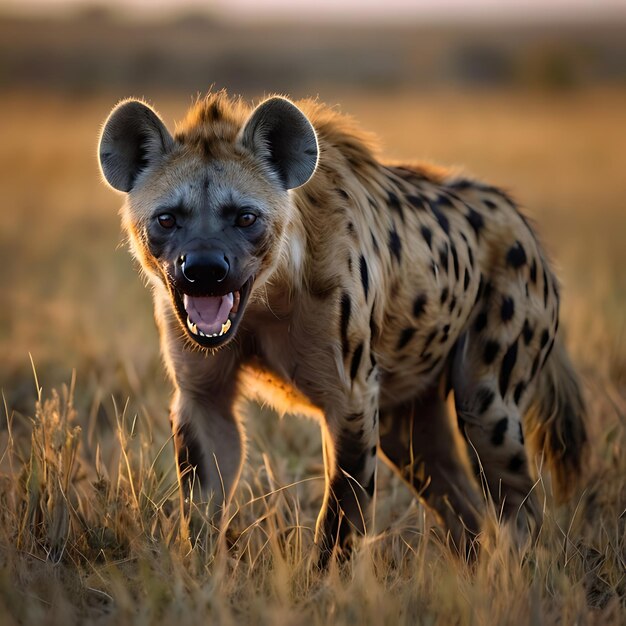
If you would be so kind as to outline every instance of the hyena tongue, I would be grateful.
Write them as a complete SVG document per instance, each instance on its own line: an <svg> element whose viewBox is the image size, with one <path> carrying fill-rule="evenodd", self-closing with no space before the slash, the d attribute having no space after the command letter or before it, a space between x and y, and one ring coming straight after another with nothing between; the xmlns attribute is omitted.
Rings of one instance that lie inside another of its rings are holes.
<svg viewBox="0 0 626 626"><path fill-rule="evenodd" d="M233 305L234 294L231 292L223 296L213 297L195 297L184 295L183 301L184 307L190 319L196 326L199 330L208 335L212 335L220 332L223 324L228 320L228 317Z"/></svg>

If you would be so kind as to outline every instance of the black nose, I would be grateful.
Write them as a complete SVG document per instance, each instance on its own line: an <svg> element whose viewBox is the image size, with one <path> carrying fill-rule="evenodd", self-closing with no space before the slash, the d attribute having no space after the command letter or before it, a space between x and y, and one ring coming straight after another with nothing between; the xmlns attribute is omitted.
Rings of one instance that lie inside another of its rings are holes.
<svg viewBox="0 0 626 626"><path fill-rule="evenodd" d="M179 262L183 276L191 283L199 283L198 286L223 282L227 277L230 267L228 260L222 253L216 252L193 252L179 257Z"/></svg>

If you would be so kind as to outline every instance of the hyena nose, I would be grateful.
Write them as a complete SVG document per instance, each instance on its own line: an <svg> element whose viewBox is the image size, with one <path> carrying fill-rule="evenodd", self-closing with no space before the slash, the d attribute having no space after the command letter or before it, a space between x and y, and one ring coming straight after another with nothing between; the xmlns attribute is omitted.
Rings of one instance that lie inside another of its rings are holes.
<svg viewBox="0 0 626 626"><path fill-rule="evenodd" d="M227 277L230 267L228 260L222 253L214 252L193 252L179 257L179 262L182 273L186 280L191 283L198 283L198 286L215 284L223 282Z"/></svg>

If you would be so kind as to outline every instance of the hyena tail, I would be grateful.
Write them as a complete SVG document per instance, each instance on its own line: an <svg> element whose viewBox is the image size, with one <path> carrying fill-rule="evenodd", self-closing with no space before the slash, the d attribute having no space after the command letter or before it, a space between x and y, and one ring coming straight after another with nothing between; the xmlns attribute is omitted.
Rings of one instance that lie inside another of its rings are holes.
<svg viewBox="0 0 626 626"><path fill-rule="evenodd" d="M533 446L544 458L551 472L556 495L558 500L562 501L568 498L578 483L587 461L588 438L585 425L586 411L579 380L564 347L557 338L551 353L539 376L537 394L526 416L526 429Z"/></svg>

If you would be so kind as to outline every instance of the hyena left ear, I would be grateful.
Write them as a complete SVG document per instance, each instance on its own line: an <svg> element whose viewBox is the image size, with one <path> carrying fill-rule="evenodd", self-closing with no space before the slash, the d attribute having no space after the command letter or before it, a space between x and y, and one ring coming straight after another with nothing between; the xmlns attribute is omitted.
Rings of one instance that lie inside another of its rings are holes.
<svg viewBox="0 0 626 626"><path fill-rule="evenodd" d="M307 182L316 169L319 150L315 131L306 116L288 99L280 97L272 97L261 104L253 111L240 133L240 142L262 160L280 179L286 189L293 189Z"/></svg>
<svg viewBox="0 0 626 626"><path fill-rule="evenodd" d="M172 148L174 141L156 112L143 102L136 100L126 100L115 107L104 124L99 143L99 161L105 179L115 189L125 192L131 191L141 173L155 163Z"/></svg>

